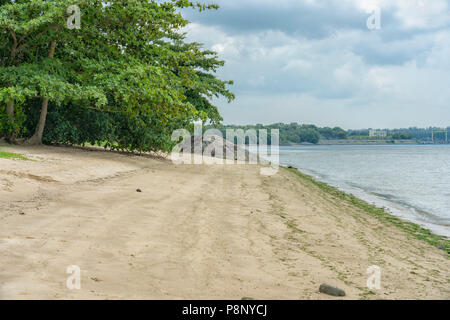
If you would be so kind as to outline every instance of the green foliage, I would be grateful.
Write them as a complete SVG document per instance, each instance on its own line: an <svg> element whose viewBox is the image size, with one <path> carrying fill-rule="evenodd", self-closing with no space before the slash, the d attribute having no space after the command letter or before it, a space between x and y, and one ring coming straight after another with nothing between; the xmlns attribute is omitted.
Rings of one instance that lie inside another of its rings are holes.
<svg viewBox="0 0 450 320"><path fill-rule="evenodd" d="M43 142L49 144L84 145L96 145L117 150L140 151L169 151L174 146L170 139L172 132L181 127L186 127L190 125L183 119L177 119L173 118L167 121L167 116L163 109L150 112L134 115L118 112L104 112L71 104L63 105L50 104L47 120L47 128L43 137ZM39 116L39 107L29 104L26 111L28 115L24 128L28 132L32 131ZM38 100L33 103L38 104Z"/></svg>
<svg viewBox="0 0 450 320"><path fill-rule="evenodd" d="M353 130L355 131L350 131L348 138L348 139L355 140L376 140L389 141L393 143L396 142L393 140L409 140L413 138L412 134L407 132L400 131L394 130L386 130L387 134L387 136L369 136L369 130Z"/></svg>
<svg viewBox="0 0 450 320"><path fill-rule="evenodd" d="M346 131L341 128L337 127L333 128L326 127L324 128L318 128L318 130L320 134L323 139L346 139L348 135L347 131Z"/></svg>
<svg viewBox="0 0 450 320"><path fill-rule="evenodd" d="M356 137L363 137L368 138L369 136L369 129L363 129L361 130L349 130L349 138L354 139Z"/></svg>
<svg viewBox="0 0 450 320"><path fill-rule="evenodd" d="M20 154L6 152L0 151L0 158L9 159L27 160L30 160L24 156Z"/></svg>
<svg viewBox="0 0 450 320"><path fill-rule="evenodd" d="M235 97L227 88L232 82L219 80L214 74L224 62L219 60L215 52L204 50L198 43L185 43L185 36L181 31L189 22L182 16L179 9L190 7L201 10L217 9L217 5L209 5L183 0L160 1L120 0L105 2L101 0L21 0L13 2L0 1L0 107L13 100L17 104L23 103L27 121L23 127L20 122L16 135L26 137L34 131L43 97L49 99L48 126L44 132L43 140L47 143L81 144L86 142L99 141L128 150L153 150L170 144L168 130L183 128L195 120L218 123L221 119L217 109L211 102L211 98L224 96L230 101ZM67 8L72 5L78 5L81 10L81 29L70 29L66 28ZM55 56L49 57L50 42L56 44ZM1 120L2 127L8 127L7 118Z"/></svg>
<svg viewBox="0 0 450 320"><path fill-rule="evenodd" d="M274 129L278 129L280 134L280 144L287 144L310 143L316 144L319 143L320 139L345 139L347 135L346 131L337 127L332 129L330 128L319 128L313 125L302 125L295 123L286 124L280 123L268 125L260 125L262 124L254 125L238 126L232 125L219 127L225 136L226 129L242 129L246 130L253 129L258 130L263 129L267 129L269 144L270 142L270 130Z"/></svg>
<svg viewBox="0 0 450 320"><path fill-rule="evenodd" d="M370 137L370 139L376 140L377 138L384 140L391 138L397 140L407 140L412 139L424 141L431 141L431 128L425 128L409 127L411 128L406 128L386 130L388 137ZM357 139L362 140L369 139L369 129L363 129L361 130L349 130L349 139ZM450 131L450 127L446 128Z"/></svg>
<svg viewBox="0 0 450 320"><path fill-rule="evenodd" d="M6 104L0 104L0 133L14 135L16 135L23 131L23 125L25 121L26 117L25 113L24 113L22 105L15 105L15 114L12 121L6 113Z"/></svg>
<svg viewBox="0 0 450 320"><path fill-rule="evenodd" d="M392 135L392 139L399 140L405 140L412 139L412 134L410 133L397 132L393 134Z"/></svg>

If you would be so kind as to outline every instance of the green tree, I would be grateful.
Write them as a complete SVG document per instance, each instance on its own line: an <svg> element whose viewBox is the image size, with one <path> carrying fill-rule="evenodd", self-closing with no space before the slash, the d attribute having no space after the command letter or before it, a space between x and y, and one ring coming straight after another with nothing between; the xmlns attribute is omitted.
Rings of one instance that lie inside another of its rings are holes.
<svg viewBox="0 0 450 320"><path fill-rule="evenodd" d="M180 29L188 24L178 9L192 7L202 10L218 8L214 5L195 4L188 0L156 1L124 0L106 2L99 0L19 0L14 2L2 0L0 10L0 27L2 39L7 44L1 49L0 86L0 104L23 103L36 108L36 100L40 100L40 112L34 133L27 143L37 144L42 142L49 103L56 108L63 106L79 107L106 114L110 124L114 125L113 119L128 124L129 128L152 126L157 127L188 124L196 119L219 121L221 116L207 98L224 94L230 101L234 96L225 88L230 82L221 81L212 74L223 62L219 61L213 52L203 51L199 44L184 44ZM81 13L81 29L67 29L67 7L77 4Z"/></svg>

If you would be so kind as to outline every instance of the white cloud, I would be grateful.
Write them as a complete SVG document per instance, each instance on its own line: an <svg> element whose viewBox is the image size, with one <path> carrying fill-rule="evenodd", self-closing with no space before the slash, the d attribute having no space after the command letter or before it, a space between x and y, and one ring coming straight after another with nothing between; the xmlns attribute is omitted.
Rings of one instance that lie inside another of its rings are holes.
<svg viewBox="0 0 450 320"><path fill-rule="evenodd" d="M273 28L273 24L268 20L269 28L247 28L245 32L228 29L226 23L218 24L197 21L188 27L189 40L204 42L206 47L217 51L226 62L226 66L219 72L221 78L235 80L236 85L231 89L237 93L237 100L229 106L221 100L219 104L226 123L306 122L332 126L337 125L349 128L368 127L450 125L450 111L447 104L450 99L450 49L449 10L448 1L441 0L425 1L424 7L419 0L402 1L365 0L332 0L362 13L368 5L379 5L387 21L380 31L371 31L357 26L351 29L347 23L320 37L310 37L311 32L302 34L292 32L282 27ZM298 1L249 0L237 1L228 0L224 14L229 7L242 8L252 15L252 5L270 10L276 6L297 8ZM320 18L332 16L330 1L303 1L303 5L316 7ZM361 25L365 25L366 14L361 14ZM287 14L286 11L274 11L273 14ZM328 21L317 21L311 16L311 20L318 24ZM280 20L284 17L273 17Z"/></svg>
<svg viewBox="0 0 450 320"><path fill-rule="evenodd" d="M396 16L401 20L405 28L410 28L429 29L444 26L449 23L450 17L448 4L446 0L404 0L397 0L397 12Z"/></svg>

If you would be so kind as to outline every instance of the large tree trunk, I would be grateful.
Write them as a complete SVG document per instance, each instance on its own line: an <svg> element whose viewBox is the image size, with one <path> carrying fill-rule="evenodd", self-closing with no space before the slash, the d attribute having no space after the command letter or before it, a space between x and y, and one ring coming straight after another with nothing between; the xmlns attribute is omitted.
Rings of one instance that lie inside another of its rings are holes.
<svg viewBox="0 0 450 320"><path fill-rule="evenodd" d="M42 139L45 126L48 108L48 104L49 100L48 98L43 98L41 111L40 118L38 123L34 134L31 138L26 141L26 144L37 145L43 144L42 143ZM56 41L52 41L50 46L49 57L49 58L53 58L56 46Z"/></svg>
<svg viewBox="0 0 450 320"><path fill-rule="evenodd" d="M41 112L38 124L37 125L36 130L34 134L31 138L26 141L26 144L34 145L38 145L42 144L42 139L45 126L48 108L48 104L49 100L48 98L44 98L42 104Z"/></svg>
<svg viewBox="0 0 450 320"><path fill-rule="evenodd" d="M13 29L9 29L11 35L13 40L13 44L11 49L10 58L10 64L14 64L17 53L18 43L17 37L14 30ZM8 118L8 122L12 123L14 119L14 108L15 104L14 100L12 100L7 103L6 111ZM7 142L12 143L16 142L15 141L14 132L7 131L5 137ZM10 87L13 85L9 82L8 87Z"/></svg>
<svg viewBox="0 0 450 320"><path fill-rule="evenodd" d="M14 117L14 99L7 104L6 111L6 113L8 117L8 121L11 122L13 121ZM8 131L5 136L7 142L12 143L14 140L14 135L13 133Z"/></svg>

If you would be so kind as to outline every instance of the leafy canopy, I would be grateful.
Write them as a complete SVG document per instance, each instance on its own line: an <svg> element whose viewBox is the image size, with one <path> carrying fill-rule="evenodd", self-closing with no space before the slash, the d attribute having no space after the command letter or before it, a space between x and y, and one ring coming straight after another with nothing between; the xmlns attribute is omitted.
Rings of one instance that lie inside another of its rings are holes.
<svg viewBox="0 0 450 320"><path fill-rule="evenodd" d="M0 107L14 100L17 109L23 107L27 116L36 122L39 106L37 102L46 97L50 102L50 117L53 109L62 111L61 107L80 108L103 114L110 120L114 117L121 124L126 123L133 128L122 130L121 135L130 134L136 126L159 135L166 128L186 127L195 120L210 121L215 124L221 121L220 114L211 101L213 97L225 96L230 102L235 97L226 87L233 82L219 80L214 74L225 62L219 60L215 52L202 49L201 43L185 43L185 35L180 30L189 23L181 14L179 9L190 7L202 10L217 9L217 5L207 5L186 0L158 1L123 0L106 2L99 0L22 0L12 1L0 0ZM81 29L67 29L67 7L77 4L81 13ZM56 45L54 56L48 56L53 41ZM24 127L20 134L25 135L33 131ZM110 137L109 144L117 144L117 137ZM61 143L54 134L50 142ZM133 149L137 147L128 145L125 149ZM95 129L90 139L95 138ZM111 126L118 124L112 121Z"/></svg>

